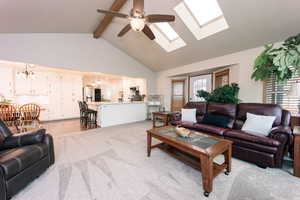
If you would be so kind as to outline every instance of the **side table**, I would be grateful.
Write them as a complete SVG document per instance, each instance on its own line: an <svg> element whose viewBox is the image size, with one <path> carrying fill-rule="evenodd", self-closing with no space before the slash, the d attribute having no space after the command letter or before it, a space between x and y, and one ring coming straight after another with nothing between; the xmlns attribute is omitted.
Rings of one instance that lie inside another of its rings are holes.
<svg viewBox="0 0 300 200"><path fill-rule="evenodd" d="M298 177L299 179L300 177L300 126L295 126L293 131L294 137L294 176Z"/></svg>
<svg viewBox="0 0 300 200"><path fill-rule="evenodd" d="M291 120L291 125L293 129L295 126L300 126L300 114L294 114L296 115L292 115Z"/></svg>
<svg viewBox="0 0 300 200"><path fill-rule="evenodd" d="M164 111L166 112L154 112L152 113L153 117L153 128L157 128L165 126L168 126L169 125L170 117L172 113L173 112ZM157 122L161 122L162 120L163 124L161 125L157 125Z"/></svg>

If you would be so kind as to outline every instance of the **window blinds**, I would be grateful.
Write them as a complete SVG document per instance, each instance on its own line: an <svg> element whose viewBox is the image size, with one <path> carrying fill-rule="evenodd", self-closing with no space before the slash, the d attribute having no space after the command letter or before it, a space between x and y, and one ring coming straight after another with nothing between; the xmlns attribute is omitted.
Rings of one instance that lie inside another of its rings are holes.
<svg viewBox="0 0 300 200"><path fill-rule="evenodd" d="M300 76L298 75L293 75L293 77L285 83L278 83L277 84L275 75L273 75L270 79L266 81L264 89L265 98L265 102L268 103L277 104L281 105L284 109L288 110L292 113L294 114L298 114L299 112L300 105L300 101L299 94L300 96L300 91L296 92L299 93L295 96L292 91L293 90L299 89L299 87L296 87L296 83L300 84Z"/></svg>

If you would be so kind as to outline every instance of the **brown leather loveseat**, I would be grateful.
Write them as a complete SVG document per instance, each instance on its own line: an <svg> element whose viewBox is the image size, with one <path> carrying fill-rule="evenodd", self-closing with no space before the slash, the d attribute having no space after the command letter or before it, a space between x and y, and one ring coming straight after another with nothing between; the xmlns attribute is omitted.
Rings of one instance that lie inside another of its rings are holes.
<svg viewBox="0 0 300 200"><path fill-rule="evenodd" d="M233 141L233 156L242 160L254 163L259 166L265 168L267 167L278 168L282 167L283 156L292 143L293 139L290 123L290 119L291 115L289 111L282 109L280 105L270 104L247 103L235 104L209 103L202 102L189 102L183 108L196 108L197 110L196 115L197 123L183 122L181 120L181 115L178 113L172 115L170 124L182 126L186 128L207 133L216 136L224 138ZM246 119L247 112L259 115L276 116L273 128L267 137L254 135L242 131L241 129ZM221 115L226 116L230 118L227 128L218 127L211 125L201 124L201 122L205 113Z"/></svg>

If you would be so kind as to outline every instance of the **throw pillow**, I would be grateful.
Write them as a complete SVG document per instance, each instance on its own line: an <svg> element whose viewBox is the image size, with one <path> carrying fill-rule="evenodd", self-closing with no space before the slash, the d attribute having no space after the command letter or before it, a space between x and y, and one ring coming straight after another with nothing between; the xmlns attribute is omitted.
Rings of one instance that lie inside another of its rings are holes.
<svg viewBox="0 0 300 200"><path fill-rule="evenodd" d="M227 128L228 128L228 125L230 121L230 118L226 116L222 115L210 114L206 113L204 116L204 117L201 123L204 124L209 125L213 125L218 127Z"/></svg>
<svg viewBox="0 0 300 200"><path fill-rule="evenodd" d="M257 115L249 113L247 113L247 118L242 128L242 132L243 131L250 133L250 134L268 136L268 135L272 128L274 122L276 118L275 116L271 116Z"/></svg>
<svg viewBox="0 0 300 200"><path fill-rule="evenodd" d="M196 109L183 109L181 110L181 114L182 118L181 121L186 122L190 122L195 123L197 122L196 117Z"/></svg>

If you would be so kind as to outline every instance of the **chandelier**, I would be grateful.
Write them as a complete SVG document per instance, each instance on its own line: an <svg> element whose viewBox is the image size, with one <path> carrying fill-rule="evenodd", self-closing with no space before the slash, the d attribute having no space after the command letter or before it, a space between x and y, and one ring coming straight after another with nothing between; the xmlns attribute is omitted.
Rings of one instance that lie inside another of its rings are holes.
<svg viewBox="0 0 300 200"><path fill-rule="evenodd" d="M32 67L28 64L26 64L24 69L22 70L24 71L17 72L17 77L22 77L24 79L35 79L35 73L27 68Z"/></svg>

